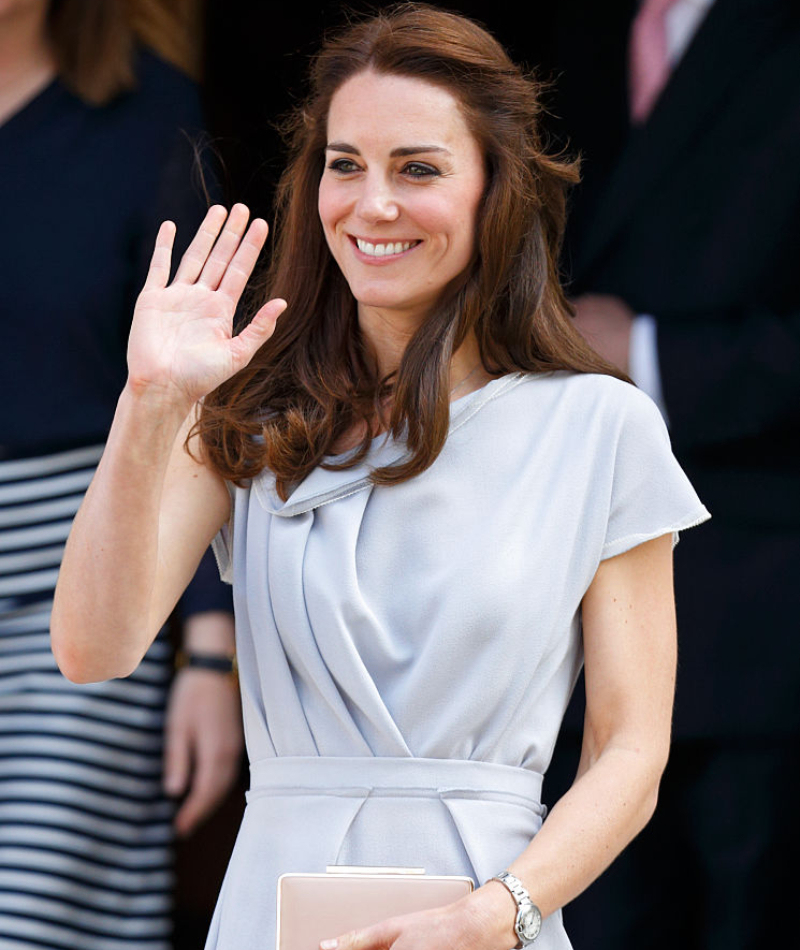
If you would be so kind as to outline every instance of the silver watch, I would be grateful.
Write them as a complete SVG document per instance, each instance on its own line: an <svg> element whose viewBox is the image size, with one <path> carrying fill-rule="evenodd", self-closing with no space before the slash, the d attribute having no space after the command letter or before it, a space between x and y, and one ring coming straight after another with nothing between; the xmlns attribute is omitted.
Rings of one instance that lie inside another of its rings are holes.
<svg viewBox="0 0 800 950"><path fill-rule="evenodd" d="M517 905L517 913L514 928L519 940L517 950L530 946L540 933L542 921L541 913L538 908L533 902L528 892L518 878L506 870L491 878L500 882L509 890Z"/></svg>

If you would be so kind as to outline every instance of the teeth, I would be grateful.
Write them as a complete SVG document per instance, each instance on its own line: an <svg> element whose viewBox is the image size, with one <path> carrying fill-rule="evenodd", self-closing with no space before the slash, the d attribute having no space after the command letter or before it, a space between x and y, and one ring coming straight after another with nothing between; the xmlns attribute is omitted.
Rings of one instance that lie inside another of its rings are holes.
<svg viewBox="0 0 800 950"><path fill-rule="evenodd" d="M405 242L398 242L382 244L375 244L356 238L356 242L360 251L370 256L380 257L404 252L417 243L417 241Z"/></svg>

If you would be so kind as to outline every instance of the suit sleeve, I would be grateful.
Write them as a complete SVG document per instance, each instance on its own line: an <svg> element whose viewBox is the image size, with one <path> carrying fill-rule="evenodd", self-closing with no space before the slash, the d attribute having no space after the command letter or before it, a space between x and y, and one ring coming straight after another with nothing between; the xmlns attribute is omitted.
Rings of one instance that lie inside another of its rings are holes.
<svg viewBox="0 0 800 950"><path fill-rule="evenodd" d="M657 346L664 399L674 448L680 453L719 449L734 443L758 442L765 439L776 445L783 439L796 438L800 424L800 305L797 311L783 315L765 310L734 316L700 315L692 320L679 322L658 321Z"/></svg>

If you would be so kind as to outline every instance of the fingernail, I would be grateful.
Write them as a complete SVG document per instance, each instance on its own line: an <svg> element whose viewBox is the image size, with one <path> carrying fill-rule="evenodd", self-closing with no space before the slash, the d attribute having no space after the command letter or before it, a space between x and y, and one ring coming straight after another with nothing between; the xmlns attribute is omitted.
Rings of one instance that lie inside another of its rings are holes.
<svg viewBox="0 0 800 950"><path fill-rule="evenodd" d="M321 950L336 950L338 943L338 939L329 939L321 941L320 946Z"/></svg>

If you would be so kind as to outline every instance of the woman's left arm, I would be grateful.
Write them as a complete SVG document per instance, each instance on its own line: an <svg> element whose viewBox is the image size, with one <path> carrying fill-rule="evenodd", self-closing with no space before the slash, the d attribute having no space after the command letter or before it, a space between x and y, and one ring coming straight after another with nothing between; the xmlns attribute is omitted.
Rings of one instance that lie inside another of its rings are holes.
<svg viewBox="0 0 800 950"><path fill-rule="evenodd" d="M650 819L655 808L658 786L668 755L676 663L676 628L673 593L671 536L665 535L602 562L583 600L583 630L585 657L586 712L581 760L575 782L553 808L536 837L508 869L520 879L545 917L579 895L614 859ZM394 918L366 930L344 936L322 950L376 950L391 947L395 950L501 950L517 945L515 902L503 884L491 880L465 899L443 909Z"/></svg>

